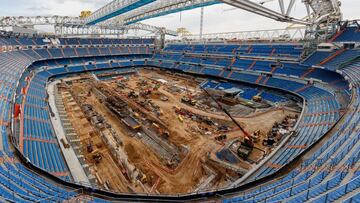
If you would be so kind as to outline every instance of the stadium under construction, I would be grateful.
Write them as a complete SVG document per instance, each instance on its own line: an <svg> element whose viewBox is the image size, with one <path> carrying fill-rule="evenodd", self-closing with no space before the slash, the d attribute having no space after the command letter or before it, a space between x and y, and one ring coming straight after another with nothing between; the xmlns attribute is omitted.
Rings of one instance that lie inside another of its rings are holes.
<svg viewBox="0 0 360 203"><path fill-rule="evenodd" d="M0 202L7 202L360 202L360 97L360 29L359 20L343 20L340 0L302 0L306 17L296 17L294 11L295 0L262 1L248 0L173 0L114 0L93 12L82 12L81 17L56 16L1 16L0 22ZM277 21L297 25L284 29L223 33L203 33L204 8L219 4L224 4ZM141 21L197 8L201 11L200 34L192 35L184 28L173 31L165 25L161 27L145 24ZM51 26L54 33L40 33L36 26ZM135 31L148 33L141 37L130 35Z"/></svg>

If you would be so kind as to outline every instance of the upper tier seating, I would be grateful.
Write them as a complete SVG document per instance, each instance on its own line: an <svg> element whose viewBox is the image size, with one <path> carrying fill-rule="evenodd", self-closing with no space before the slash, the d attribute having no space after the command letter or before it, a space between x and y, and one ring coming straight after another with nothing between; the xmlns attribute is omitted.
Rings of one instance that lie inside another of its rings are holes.
<svg viewBox="0 0 360 203"><path fill-rule="evenodd" d="M187 52L196 53L219 54L230 55L253 56L263 56L267 57L274 56L288 57L299 58L302 52L302 46L297 44L263 44L265 45L257 44L253 44L231 45L232 44L226 45L221 44L215 45L190 45L174 44L170 44L163 50L166 52Z"/></svg>
<svg viewBox="0 0 360 203"><path fill-rule="evenodd" d="M348 27L333 41L338 42L356 42L360 41L360 32L358 27L356 26L351 26L353 27Z"/></svg>
<svg viewBox="0 0 360 203"><path fill-rule="evenodd" d="M337 73L319 69L315 69L309 73L309 66L305 66L294 63L284 62L280 63L280 64L276 61L248 59L239 58L233 59L205 57L197 58L192 58L188 56L170 53L165 53L163 54L156 54L154 57L155 60L161 60L175 62L179 62L196 65L208 66L208 67L204 69L205 73L211 73L211 75L221 76L223 72L219 71L219 67L222 68L229 68L232 70L239 70L260 71L268 73L276 74L280 74L290 76L295 76L301 78L314 78L329 83L333 83L341 81L342 77ZM346 83L341 85L343 88L346 84ZM213 68L209 66L214 66Z"/></svg>
<svg viewBox="0 0 360 203"><path fill-rule="evenodd" d="M311 66L312 65L317 65L324 60L329 57L337 51L330 51L332 52L324 51L316 51L308 57L303 63L303 64Z"/></svg>
<svg viewBox="0 0 360 203"><path fill-rule="evenodd" d="M139 45L149 45L154 44L154 39L152 38L136 39L113 39L105 38L101 39L97 38L59 38L60 45L111 45L116 44ZM43 40L47 38L37 37L8 37L6 38L1 38L0 41L0 45L11 45L15 46L18 45L27 46L46 45L50 45L52 41L48 40Z"/></svg>
<svg viewBox="0 0 360 203"><path fill-rule="evenodd" d="M344 63L348 62L358 57L360 53L360 49L348 49L350 50L346 50L342 53L338 55L328 62L322 65L326 68L331 70L335 70L341 65Z"/></svg>

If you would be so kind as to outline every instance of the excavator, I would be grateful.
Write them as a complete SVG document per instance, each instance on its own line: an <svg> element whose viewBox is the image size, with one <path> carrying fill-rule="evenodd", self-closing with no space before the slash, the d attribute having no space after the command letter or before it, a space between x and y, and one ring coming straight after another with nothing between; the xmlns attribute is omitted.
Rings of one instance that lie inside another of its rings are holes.
<svg viewBox="0 0 360 203"><path fill-rule="evenodd" d="M245 130L231 115L209 92L203 87L201 85L201 88L217 105L232 121L242 132L245 136L237 150L238 155L243 158L245 159L249 156L252 151L254 147L254 143L251 135L246 131Z"/></svg>

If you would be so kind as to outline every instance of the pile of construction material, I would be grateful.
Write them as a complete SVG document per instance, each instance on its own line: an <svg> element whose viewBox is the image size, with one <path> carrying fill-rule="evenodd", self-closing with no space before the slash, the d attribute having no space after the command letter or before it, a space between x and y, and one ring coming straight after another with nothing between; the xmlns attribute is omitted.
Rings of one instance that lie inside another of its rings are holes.
<svg viewBox="0 0 360 203"><path fill-rule="evenodd" d="M100 135L104 142L107 146L111 153L116 159L115 159L118 163L121 168L125 169L124 175L133 182L137 181L139 177L142 178L142 172L138 170L135 166L129 163L128 158L122 147L123 143L120 138L120 137L112 127L106 120L106 119L95 111L91 105L87 104L83 104L81 107L87 118L92 124ZM93 154L93 158L96 163L99 163L101 160L101 153L94 150L92 145L90 142L87 147L88 152Z"/></svg>
<svg viewBox="0 0 360 203"><path fill-rule="evenodd" d="M212 119L208 117L196 114L184 108L180 108L176 106L174 108L175 113L177 114L180 121L183 122L185 118L186 119L190 119L193 121L195 121L201 124L206 124L204 125L208 126L205 130L204 134L213 134L211 133L209 133L209 127L213 128L213 133L221 133L231 130L231 128L227 125L222 125L218 123L220 122L215 121Z"/></svg>
<svg viewBox="0 0 360 203"><path fill-rule="evenodd" d="M181 161L184 154L182 148L174 145L168 140L170 134L165 123L161 121L158 117L161 113L160 107L159 107L147 97L152 94L152 90L153 90L159 87L155 85L150 91L149 87L154 85L146 80L141 80L137 84L140 94L137 93L133 90L126 94L123 92L119 92L113 91L112 87L104 85L95 85L92 89L95 94L107 108L111 112L130 129L129 134L135 136L151 149L169 168L176 168ZM154 115L149 112L154 112Z"/></svg>
<svg viewBox="0 0 360 203"><path fill-rule="evenodd" d="M280 123L276 122L275 123L271 130L268 134L266 139L264 139L262 144L265 146L275 146L275 144L281 141L283 137L290 135L291 132L292 134L292 129L295 125L298 119L298 116L296 115L294 116L286 116L284 120L281 122Z"/></svg>

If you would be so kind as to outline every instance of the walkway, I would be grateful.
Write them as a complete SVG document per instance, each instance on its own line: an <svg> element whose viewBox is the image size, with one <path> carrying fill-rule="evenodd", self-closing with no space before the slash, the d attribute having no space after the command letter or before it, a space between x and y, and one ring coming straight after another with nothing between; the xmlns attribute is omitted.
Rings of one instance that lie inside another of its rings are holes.
<svg viewBox="0 0 360 203"><path fill-rule="evenodd" d="M88 178L85 172L72 147L66 148L62 145L61 139L66 140L67 140L62 124L59 114L57 107L56 109L54 93L55 95L55 86L58 82L59 81L48 84L47 88L47 91L49 95L49 104L52 110L55 115L54 117L50 117L57 138L62 152L69 168L71 174L74 179L75 182L80 183L84 183L88 185L90 185L89 179Z"/></svg>

